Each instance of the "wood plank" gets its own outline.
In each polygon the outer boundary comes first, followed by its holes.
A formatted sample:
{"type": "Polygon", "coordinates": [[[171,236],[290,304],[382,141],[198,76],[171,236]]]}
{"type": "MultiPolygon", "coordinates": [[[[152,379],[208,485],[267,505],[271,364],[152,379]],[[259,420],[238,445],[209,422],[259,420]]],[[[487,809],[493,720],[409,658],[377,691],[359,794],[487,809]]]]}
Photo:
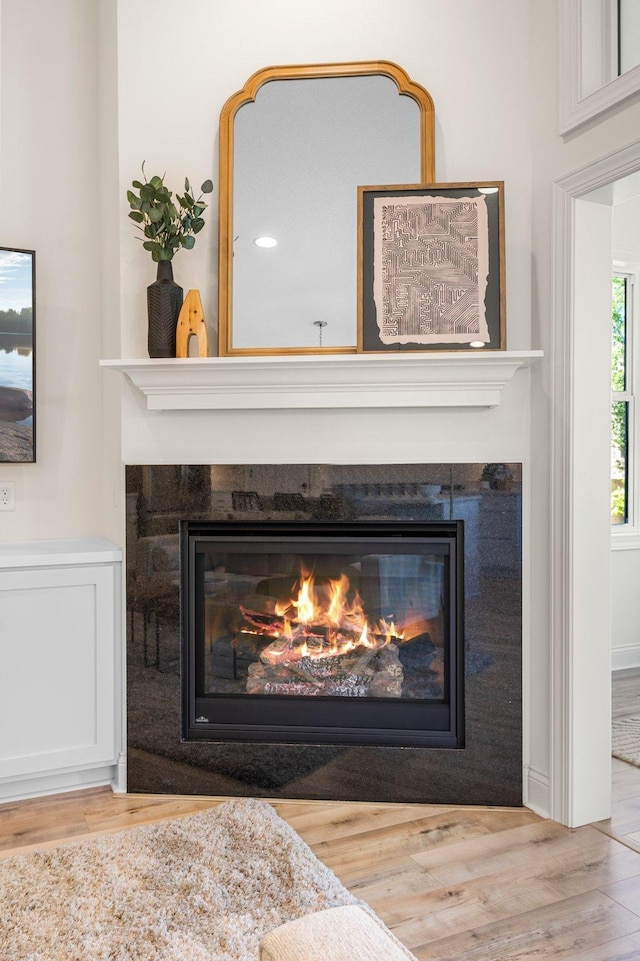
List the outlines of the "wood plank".
{"type": "Polygon", "coordinates": [[[616,758],[612,758],[612,783],[614,798],[614,803],[633,798],[638,796],[640,781],[640,769],[633,765],[616,758]]]}
{"type": "MultiPolygon", "coordinates": [[[[608,838],[605,845],[600,844],[564,853],[545,861],[535,872],[535,878],[553,887],[558,897],[566,898],[597,889],[617,900],[609,892],[608,887],[620,882],[625,883],[640,876],[640,857],[637,853],[608,838]]],[[[531,873],[532,865],[527,867],[527,871],[531,873]]]]}
{"type": "MultiPolygon", "coordinates": [[[[612,758],[612,777],[613,792],[612,817],[595,825],[601,831],[640,851],[640,768],[616,758],[612,758]]],[[[622,717],[640,712],[640,669],[634,669],[633,671],[615,672],[612,679],[612,717],[622,717]]]]}
{"type": "Polygon", "coordinates": [[[441,886],[439,882],[410,860],[404,859],[394,867],[377,872],[362,880],[350,884],[349,889],[353,894],[365,901],[379,913],[381,909],[389,921],[397,911],[398,918],[409,916],[412,910],[410,899],[418,904],[418,909],[422,911],[426,908],[426,903],[423,899],[425,894],[438,890],[441,886]]]}
{"type": "Polygon", "coordinates": [[[108,789],[98,789],[98,793],[87,798],[84,791],[76,801],[71,795],[61,795],[55,800],[40,798],[14,805],[0,805],[0,856],[29,851],[35,848],[54,846],[65,841],[74,841],[168,818],[196,812],[218,804],[225,799],[143,796],[137,799],[132,796],[116,796],[108,789]]]}
{"type": "Polygon", "coordinates": [[[573,951],[559,955],[558,961],[637,961],[640,957],[640,931],[602,944],[584,951],[580,949],[577,953],[573,951]]]}
{"type": "Polygon", "coordinates": [[[377,912],[383,911],[386,922],[400,939],[411,949],[458,936],[465,932],[474,933],[486,925],[517,919],[537,909],[545,908],[556,903],[559,899],[552,886],[543,884],[537,879],[525,880],[515,885],[507,877],[488,877],[460,885],[447,886],[417,897],[409,893],[403,898],[391,898],[386,905],[374,899],[367,902],[377,912]]]}
{"type": "Polygon", "coordinates": [[[640,830],[640,794],[628,797],[616,801],[612,811],[612,817],[601,827],[609,833],[617,835],[622,837],[636,833],[640,830]]]}
{"type": "Polygon", "coordinates": [[[619,938],[640,931],[640,918],[599,892],[592,892],[550,906],[524,913],[505,921],[474,928],[461,934],[420,945],[412,938],[411,923],[393,926],[394,933],[415,953],[419,961],[496,961],[501,958],[510,961],[562,961],[568,961],[573,952],[576,960],[583,958],[583,952],[619,938]]]}
{"type": "Polygon", "coordinates": [[[502,921],[591,892],[607,881],[634,878],[640,870],[640,858],[635,853],[608,839],[603,839],[593,847],[534,863],[524,854],[518,869],[511,869],[491,875],[483,875],[458,884],[442,886],[436,890],[397,896],[393,893],[384,901],[375,897],[367,899],[375,910],[384,912],[388,924],[401,926],[402,938],[413,944],[423,944],[467,930],[473,930],[487,923],[502,921]]]}
{"type": "Polygon", "coordinates": [[[640,916],[640,872],[638,875],[614,882],[599,888],[602,892],[622,906],[640,916]]]}
{"type": "Polygon", "coordinates": [[[612,673],[612,716],[616,718],[640,713],[640,669],[633,669],[626,671],[619,671],[612,673]]]}
{"type": "Polygon", "coordinates": [[[85,791],[15,802],[11,802],[0,805],[0,851],[6,851],[48,840],[54,837],[58,840],[80,836],[90,831],[86,818],[87,810],[93,808],[98,811],[113,796],[109,788],[98,788],[85,791]]]}
{"type": "Polygon", "coordinates": [[[318,844],[328,840],[332,842],[341,838],[357,836],[378,829],[412,821],[420,817],[432,817],[446,813],[448,809],[444,807],[422,805],[418,806],[404,805],[367,804],[346,802],[337,802],[328,810],[327,804],[309,810],[309,805],[294,805],[290,802],[276,802],[276,809],[305,839],[309,845],[318,844]]]}
{"type": "Polygon", "coordinates": [[[383,857],[388,853],[393,855],[416,854],[480,835],[506,831],[512,827],[538,822],[539,818],[528,810],[506,811],[477,810],[472,808],[465,808],[416,818],[403,823],[401,827],[395,826],[376,828],[358,834],[318,843],[316,852],[324,853],[333,862],[349,864],[361,856],[363,845],[374,845],[379,855],[383,857]]]}
{"type": "Polygon", "coordinates": [[[444,885],[458,884],[465,880],[489,874],[517,871],[523,863],[532,865],[567,852],[586,849],[604,841],[601,833],[589,826],[572,831],[550,820],[539,821],[529,825],[518,827],[489,836],[466,839],[448,849],[433,849],[412,854],[412,859],[444,885]]]}

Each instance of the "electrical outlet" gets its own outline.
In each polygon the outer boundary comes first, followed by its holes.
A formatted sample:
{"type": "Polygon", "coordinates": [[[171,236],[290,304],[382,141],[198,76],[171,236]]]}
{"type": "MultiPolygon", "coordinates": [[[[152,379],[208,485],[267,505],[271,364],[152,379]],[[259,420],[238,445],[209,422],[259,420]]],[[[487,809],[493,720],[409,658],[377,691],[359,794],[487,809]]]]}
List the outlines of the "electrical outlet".
{"type": "Polygon", "coordinates": [[[15,510],[15,482],[4,482],[0,481],[0,511],[11,511],[15,510]]]}

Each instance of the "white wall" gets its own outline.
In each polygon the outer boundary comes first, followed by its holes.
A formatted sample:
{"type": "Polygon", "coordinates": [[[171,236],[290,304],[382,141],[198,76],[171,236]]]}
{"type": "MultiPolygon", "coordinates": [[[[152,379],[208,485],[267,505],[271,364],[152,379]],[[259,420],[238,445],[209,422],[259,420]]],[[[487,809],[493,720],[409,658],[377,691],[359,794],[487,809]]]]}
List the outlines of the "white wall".
{"type": "MultiPolygon", "coordinates": [[[[242,4],[189,0],[179,18],[172,0],[119,0],[120,158],[122,209],[122,304],[124,357],[145,355],[145,285],[156,276],[150,257],[134,239],[134,228],[126,219],[125,191],[146,158],[148,174],[167,171],[167,182],[180,188],[186,174],[195,185],[212,175],[217,181],[218,117],[224,103],[257,69],[274,64],[386,59],[397,62],[432,93],[436,109],[437,139],[436,175],[442,181],[504,179],[507,183],[508,338],[511,347],[529,347],[530,289],[529,225],[530,193],[529,89],[526,46],[519,41],[528,13],[528,0],[490,0],[480,5],[470,0],[453,0],[445,5],[431,0],[328,0],[314,6],[294,0],[250,0],[242,4]],[[189,30],[188,54],[168,72],[168,81],[161,83],[157,64],[171,64],[177,50],[176,28],[189,30]]],[[[193,252],[179,252],[173,270],[182,286],[200,288],[207,319],[214,321],[216,298],[215,195],[193,252]]]]}
{"type": "Polygon", "coordinates": [[[36,373],[37,463],[28,465],[0,464],[0,479],[16,482],[16,512],[0,514],[0,542],[98,533],[101,526],[101,390],[97,367],[100,349],[100,197],[96,65],[98,57],[97,0],[56,0],[55,4],[36,0],[1,0],[0,205],[0,245],[36,249],[36,373]]]}
{"type": "Polygon", "coordinates": [[[614,670],[619,670],[640,667],[640,550],[634,550],[621,550],[612,552],[612,665],[614,670]]]}
{"type": "MultiPolygon", "coordinates": [[[[217,182],[218,114],[225,101],[254,71],[269,64],[378,59],[395,60],[435,98],[437,130],[436,176],[443,181],[502,179],[506,182],[507,294],[508,347],[530,347],[530,224],[531,220],[528,51],[513,39],[520,36],[528,14],[528,0],[492,0],[481,7],[469,0],[439,4],[431,0],[328,1],[314,8],[289,0],[253,0],[241,5],[192,0],[185,9],[193,27],[188,66],[159,92],[156,66],[174,50],[175,6],[170,0],[119,0],[119,117],[121,204],[122,353],[126,358],[146,355],[145,286],[155,277],[155,267],[136,239],[123,196],[146,158],[148,173],[166,171],[168,184],[180,187],[186,174],[195,184],[212,175],[217,182]]],[[[473,460],[494,453],[504,459],[528,459],[528,393],[526,375],[520,375],[504,409],[482,413],[461,411],[413,414],[398,428],[396,416],[359,412],[355,434],[347,426],[345,440],[336,439],[335,422],[347,420],[338,414],[314,416],[317,431],[299,446],[275,441],[299,423],[298,415],[265,413],[261,415],[148,414],[132,388],[125,388],[123,411],[123,448],[125,461],[187,459],[205,461],[280,459],[377,459],[414,460],[418,452],[429,460],[473,460]],[[334,450],[319,440],[324,434],[334,450]]],[[[199,287],[209,324],[215,321],[217,256],[215,194],[194,251],[177,254],[173,271],[183,288],[199,287]]]]}

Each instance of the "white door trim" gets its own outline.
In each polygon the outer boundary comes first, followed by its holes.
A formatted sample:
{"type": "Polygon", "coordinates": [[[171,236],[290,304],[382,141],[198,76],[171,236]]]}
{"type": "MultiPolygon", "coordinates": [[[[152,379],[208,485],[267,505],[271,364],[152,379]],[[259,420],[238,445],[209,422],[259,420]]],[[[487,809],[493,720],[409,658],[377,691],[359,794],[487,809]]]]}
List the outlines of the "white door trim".
{"type": "MultiPolygon", "coordinates": [[[[587,775],[577,753],[581,741],[603,745],[611,733],[602,729],[602,713],[586,717],[580,707],[580,694],[587,680],[588,686],[602,689],[603,680],[598,660],[585,665],[578,635],[580,588],[575,568],[584,522],[574,496],[577,464],[576,445],[579,438],[589,434],[588,412],[577,402],[584,379],[592,376],[590,371],[576,364],[576,338],[580,333],[572,296],[576,262],[574,223],[576,204],[584,195],[640,169],[640,140],[585,166],[556,182],[554,190],[554,269],[552,369],[551,510],[551,749],[551,817],[570,826],[608,816],[609,811],[603,809],[603,791],[596,791],[592,804],[590,800],[594,786],[602,787],[605,759],[596,753],[587,775]],[[585,731],[585,724],[593,726],[593,731],[585,731]],[[580,729],[575,725],[579,714],[580,729]]],[[[606,574],[611,559],[590,555],[588,537],[584,535],[585,553],[579,552],[582,571],[586,562],[593,580],[602,569],[602,598],[608,609],[611,591],[606,574]]],[[[610,658],[610,636],[601,638],[610,658]]]]}

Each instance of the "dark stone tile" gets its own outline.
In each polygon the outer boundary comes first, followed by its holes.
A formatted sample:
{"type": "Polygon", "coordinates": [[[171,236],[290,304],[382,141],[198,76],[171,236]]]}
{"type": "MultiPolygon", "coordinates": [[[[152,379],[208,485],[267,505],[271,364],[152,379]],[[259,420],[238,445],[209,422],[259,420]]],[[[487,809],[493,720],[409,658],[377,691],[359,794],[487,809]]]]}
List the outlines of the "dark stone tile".
{"type": "Polygon", "coordinates": [[[521,465],[511,464],[483,473],[483,464],[425,465],[257,465],[133,466],[127,468],[127,599],[129,623],[128,664],[129,791],[330,799],[514,805],[522,802],[521,667],[521,465]],[[466,744],[463,750],[289,744],[185,742],[181,740],[178,521],[183,520],[357,520],[465,520],[465,688],[466,744]]]}

